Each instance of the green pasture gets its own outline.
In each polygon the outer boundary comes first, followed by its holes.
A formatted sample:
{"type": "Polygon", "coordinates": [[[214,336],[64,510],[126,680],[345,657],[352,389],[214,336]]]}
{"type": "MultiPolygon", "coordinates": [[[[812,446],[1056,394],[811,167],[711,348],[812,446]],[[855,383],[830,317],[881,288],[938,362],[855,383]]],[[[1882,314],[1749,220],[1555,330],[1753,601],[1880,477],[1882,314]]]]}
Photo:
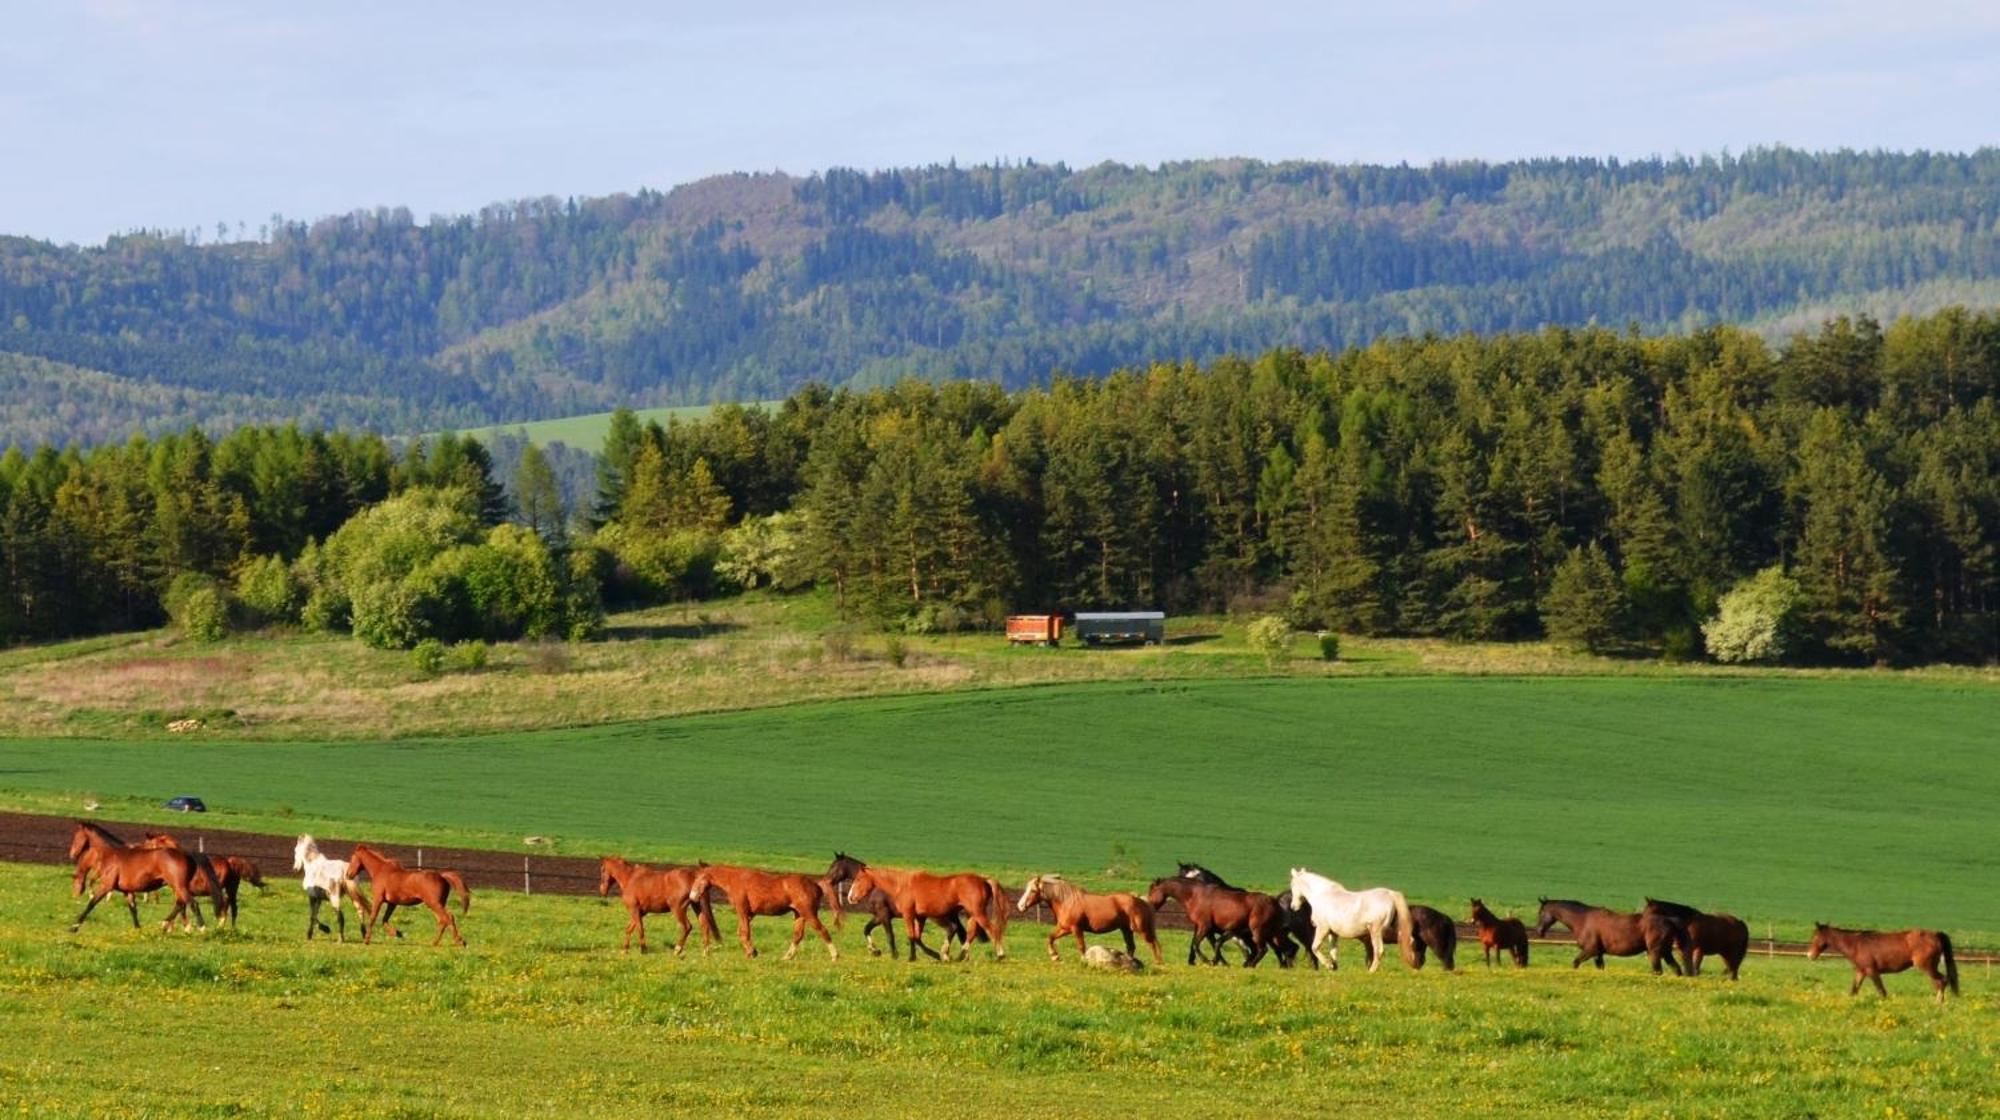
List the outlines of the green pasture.
{"type": "Polygon", "coordinates": [[[1354,886],[1384,884],[1461,915],[1468,895],[1529,912],[1538,894],[1633,906],[1647,893],[1741,914],[1761,934],[1800,935],[1812,921],[1946,928],[1965,945],[2000,943],[2000,758],[2000,691],[1977,683],[1767,677],[1752,679],[1335,679],[1072,685],[824,703],[575,730],[429,740],[324,743],[0,741],[0,804],[67,813],[94,797],[108,818],[143,816],[163,797],[190,792],[210,802],[209,826],[372,836],[391,842],[515,846],[528,834],[555,837],[561,853],[747,859],[818,870],[836,847],[879,862],[975,868],[1004,876],[1058,870],[1095,882],[1137,885],[1189,858],[1253,886],[1282,887],[1288,866],[1305,864],[1354,886]]]}
{"type": "Polygon", "coordinates": [[[1741,980],[1654,978],[1635,960],[1579,973],[1540,959],[1528,970],[1408,971],[1392,959],[1380,973],[1167,966],[1126,977],[1046,961],[1034,926],[1013,926],[1011,960],[912,964],[864,955],[855,923],[836,933],[844,955],[833,963],[815,945],[789,963],[776,956],[787,922],[761,921],[762,958],[749,962],[728,945],[712,954],[621,956],[614,947],[624,913],[617,903],[480,891],[463,923],[470,949],[429,949],[427,915],[399,919],[409,937],[368,947],[299,940],[304,903],[290,881],[245,900],[242,935],[132,931],[119,911],[96,914],[77,936],[63,932],[74,911],[65,868],[0,864],[0,1101],[9,1115],[744,1115],[995,1116],[1327,1114],[1428,1115],[1972,1115],[2000,1109],[2000,1006],[1990,974],[1968,968],[1962,996],[1940,1009],[1913,976],[1890,977],[1893,999],[1848,998],[1845,963],[1752,959],[1741,980]]]}
{"type": "MultiPolygon", "coordinates": [[[[546,420],[497,425],[461,432],[488,441],[496,434],[519,435],[538,446],[559,441],[575,449],[596,453],[601,450],[613,413],[608,411],[546,420]]],[[[705,417],[716,406],[702,405],[633,409],[640,423],[655,422],[665,425],[672,419],[694,420],[705,417]]],[[[782,402],[751,402],[775,407],[782,402]]]]}

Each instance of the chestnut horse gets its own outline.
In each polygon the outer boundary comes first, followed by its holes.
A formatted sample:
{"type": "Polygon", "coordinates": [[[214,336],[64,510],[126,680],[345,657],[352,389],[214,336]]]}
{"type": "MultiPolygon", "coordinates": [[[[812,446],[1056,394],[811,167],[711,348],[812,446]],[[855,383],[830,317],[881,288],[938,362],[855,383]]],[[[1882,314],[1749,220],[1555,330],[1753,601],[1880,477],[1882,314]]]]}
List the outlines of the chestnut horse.
{"type": "Polygon", "coordinates": [[[470,893],[458,872],[449,870],[409,869],[371,846],[359,843],[346,862],[356,880],[365,872],[375,886],[374,900],[363,926],[363,943],[370,943],[374,926],[379,923],[383,928],[396,932],[389,923],[397,906],[425,905],[433,912],[439,926],[432,945],[437,946],[448,928],[460,948],[466,944],[446,905],[454,888],[460,894],[462,915],[469,912],[470,893]]]}
{"type": "Polygon", "coordinates": [[[1662,962],[1678,976],[1684,973],[1674,954],[1676,944],[1685,949],[1686,934],[1679,924],[1659,913],[1630,914],[1569,900],[1553,900],[1542,898],[1536,936],[1543,937],[1554,924],[1561,923],[1573,931],[1579,950],[1571,966],[1576,969],[1586,960],[1594,960],[1597,968],[1602,969],[1606,955],[1624,957],[1646,954],[1655,974],[1661,973],[1662,962]]]}
{"type": "Polygon", "coordinates": [[[975,873],[937,874],[922,870],[863,865],[852,879],[845,896],[850,903],[860,902],[872,891],[881,891],[904,922],[910,962],[920,949],[934,960],[948,960],[952,952],[952,930],[956,925],[960,938],[960,960],[969,956],[970,940],[984,933],[994,948],[994,960],[1005,959],[1005,893],[995,880],[975,873]],[[927,920],[945,922],[947,931],[942,955],[922,941],[927,920]],[[965,925],[957,926],[960,915],[964,916],[965,925]]]}
{"type": "Polygon", "coordinates": [[[1188,965],[1196,963],[1201,944],[1219,931],[1225,938],[1248,940],[1249,949],[1242,966],[1253,967],[1286,936],[1277,901],[1268,894],[1218,887],[1178,875],[1154,879],[1145,900],[1157,911],[1170,897],[1181,905],[1195,928],[1188,952],[1188,965]]]}
{"type": "MultiPolygon", "coordinates": [[[[189,854],[174,848],[138,848],[126,846],[101,826],[79,821],[68,852],[77,863],[73,893],[81,894],[86,877],[94,872],[98,877],[97,888],[69,930],[74,934],[98,903],[114,891],[124,894],[134,928],[139,928],[136,896],[165,886],[172,891],[176,903],[163,922],[162,931],[170,930],[176,917],[191,910],[197,927],[207,929],[193,892],[197,864],[189,854]]],[[[208,893],[219,915],[224,905],[219,886],[211,876],[208,893]]]]}
{"type": "Polygon", "coordinates": [[[1073,934],[1080,952],[1086,950],[1085,933],[1104,933],[1116,930],[1123,934],[1127,957],[1135,955],[1134,933],[1138,933],[1152,950],[1156,965],[1163,964],[1163,956],[1155,934],[1155,912],[1149,903],[1129,893],[1092,894],[1070,884],[1059,875],[1038,875],[1029,880],[1016,906],[1023,914],[1038,902],[1047,901],[1054,916],[1054,928],[1047,940],[1050,960],[1060,961],[1056,943],[1063,936],[1073,934]]]}
{"type": "Polygon", "coordinates": [[[837,928],[842,924],[844,915],[837,892],[829,884],[803,874],[774,872],[753,868],[702,863],[696,867],[688,889],[688,902],[705,901],[711,888],[721,890],[737,914],[739,938],[746,957],[755,958],[758,954],[751,937],[751,921],[754,916],[773,916],[791,912],[795,917],[792,939],[783,959],[794,958],[808,927],[817,932],[826,946],[830,959],[837,960],[840,953],[818,915],[822,903],[831,903],[837,928]]]}
{"type": "MultiPolygon", "coordinates": [[[[211,878],[219,885],[227,906],[217,911],[218,924],[226,924],[233,929],[237,927],[239,889],[245,880],[260,888],[265,887],[260,871],[252,861],[238,856],[209,856],[198,853],[188,853],[195,864],[196,873],[190,889],[202,893],[209,893],[211,878]]],[[[139,849],[166,848],[185,851],[176,838],[166,833],[148,832],[146,838],[132,846],[139,849]]]]}
{"type": "Polygon", "coordinates": [[[1738,980],[1740,966],[1748,953],[1750,933],[1746,923],[1733,915],[1722,913],[1707,913],[1683,904],[1647,898],[1644,912],[1660,914],[1679,923],[1686,935],[1684,946],[1688,975],[1698,975],[1705,955],[1712,953],[1723,958],[1728,979],[1738,980]]]}
{"type": "Polygon", "coordinates": [[[1849,959],[1856,973],[1850,996],[1858,993],[1864,980],[1871,981],[1882,998],[1888,996],[1881,975],[1917,968],[1931,977],[1938,1002],[1943,1004],[1947,992],[1959,993],[1959,978],[1951,940],[1945,932],[1919,929],[1888,932],[1843,929],[1817,923],[1806,953],[1809,960],[1816,960],[1827,950],[1849,959]]]}
{"type": "Polygon", "coordinates": [[[682,866],[654,869],[614,856],[601,858],[600,898],[615,885],[629,914],[622,950],[629,952],[633,933],[637,931],[641,953],[648,952],[644,922],[645,915],[671,912],[679,924],[680,934],[673,951],[682,956],[693,927],[686,914],[691,905],[701,923],[704,950],[712,949],[720,937],[706,897],[691,900],[689,890],[695,871],[691,868],[682,866]]]}
{"type": "Polygon", "coordinates": [[[1470,919],[1477,928],[1486,963],[1489,967],[1495,963],[1496,956],[1502,952],[1511,953],[1517,967],[1526,968],[1529,962],[1529,942],[1525,924],[1516,917],[1498,918],[1479,898],[1472,898],[1470,919]]]}

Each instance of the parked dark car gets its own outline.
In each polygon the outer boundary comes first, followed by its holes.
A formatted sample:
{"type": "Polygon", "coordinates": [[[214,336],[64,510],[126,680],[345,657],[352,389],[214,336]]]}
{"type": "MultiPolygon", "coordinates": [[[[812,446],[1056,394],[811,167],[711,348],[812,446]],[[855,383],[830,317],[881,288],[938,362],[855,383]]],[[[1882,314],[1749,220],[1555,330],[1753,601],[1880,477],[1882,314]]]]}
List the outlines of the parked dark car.
{"type": "Polygon", "coordinates": [[[185,812],[206,812],[206,807],[201,798],[190,796],[177,796],[165,802],[164,807],[170,810],[185,812]]]}

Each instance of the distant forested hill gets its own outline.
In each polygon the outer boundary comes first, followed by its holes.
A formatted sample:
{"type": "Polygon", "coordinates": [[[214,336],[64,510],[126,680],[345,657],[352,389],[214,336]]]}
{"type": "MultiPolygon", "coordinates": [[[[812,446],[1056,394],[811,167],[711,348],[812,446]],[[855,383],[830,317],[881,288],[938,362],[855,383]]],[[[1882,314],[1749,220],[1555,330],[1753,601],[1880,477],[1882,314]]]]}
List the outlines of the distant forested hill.
{"type": "Polygon", "coordinates": [[[1156,361],[1361,343],[1383,335],[1521,330],[1558,322],[1674,331],[1726,320],[1781,335],[1839,313],[1895,314],[2000,302],[2000,154],[1805,153],[1775,148],[1732,157],[1621,162],[1578,159],[1388,167],[1233,160],[1079,170],[1040,164],[718,177],[657,194],[517,203],[418,224],[406,210],[362,212],[308,224],[275,219],[260,240],[202,244],[192,235],[131,234],[88,249],[0,237],[0,444],[115,440],[134,430],[286,419],[410,432],[605,410],[614,406],[779,398],[806,381],[877,386],[907,375],[1023,383],[1156,361]]]}

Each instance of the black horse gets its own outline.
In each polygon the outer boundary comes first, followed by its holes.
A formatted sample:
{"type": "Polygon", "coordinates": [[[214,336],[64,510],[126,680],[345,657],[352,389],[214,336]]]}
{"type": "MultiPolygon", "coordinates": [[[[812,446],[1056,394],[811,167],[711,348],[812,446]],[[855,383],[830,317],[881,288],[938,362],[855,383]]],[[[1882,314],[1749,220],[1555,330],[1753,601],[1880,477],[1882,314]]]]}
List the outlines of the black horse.
{"type": "MultiPolygon", "coordinates": [[[[1301,902],[1294,911],[1289,892],[1277,897],[1281,918],[1281,934],[1271,947],[1282,969],[1292,967],[1302,947],[1311,943],[1310,908],[1301,902]]],[[[1204,866],[1177,860],[1178,869],[1177,876],[1228,890],[1243,891],[1248,889],[1235,886],[1204,866]]],[[[1209,942],[1214,964],[1223,962],[1223,946],[1233,941],[1249,954],[1253,947],[1242,934],[1232,938],[1218,932],[1210,932],[1209,942]]],[[[1316,970],[1320,963],[1308,953],[1308,957],[1316,970]]]]}
{"type": "MultiPolygon", "coordinates": [[[[1435,955],[1446,971],[1455,971],[1455,953],[1458,937],[1456,923],[1446,914],[1428,906],[1412,904],[1410,908],[1411,922],[1415,928],[1414,958],[1418,969],[1423,966],[1428,952],[1435,955]]],[[[1405,936],[1404,931],[1397,929],[1397,938],[1405,936]]]]}

